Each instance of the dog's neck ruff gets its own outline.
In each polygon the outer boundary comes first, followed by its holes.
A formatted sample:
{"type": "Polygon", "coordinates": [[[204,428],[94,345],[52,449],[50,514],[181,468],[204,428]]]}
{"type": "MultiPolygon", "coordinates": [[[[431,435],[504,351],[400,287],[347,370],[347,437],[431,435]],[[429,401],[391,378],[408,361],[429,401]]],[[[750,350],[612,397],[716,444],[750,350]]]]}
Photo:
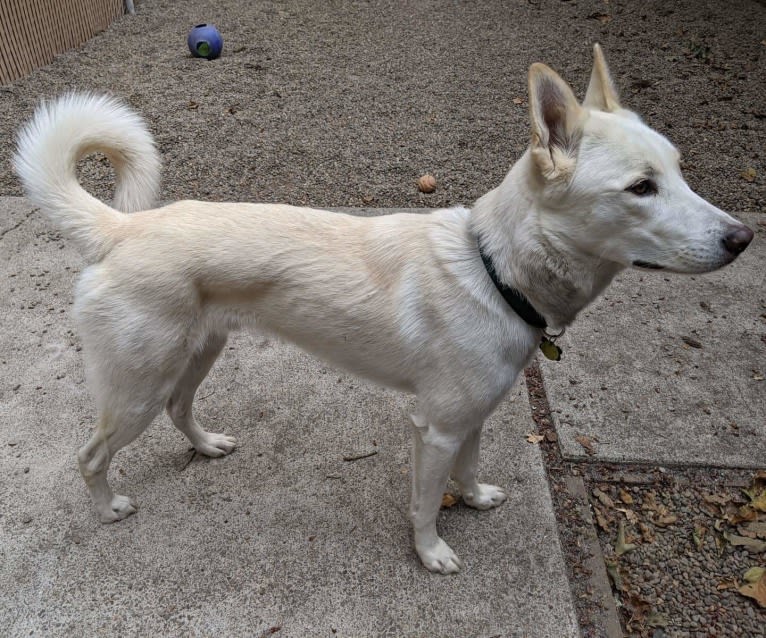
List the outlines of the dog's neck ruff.
{"type": "Polygon", "coordinates": [[[490,278],[507,303],[527,324],[540,329],[545,330],[548,325],[544,317],[535,309],[524,295],[516,289],[507,285],[499,280],[491,258],[482,248],[481,238],[477,236],[477,241],[479,252],[486,270],[490,278]]]}

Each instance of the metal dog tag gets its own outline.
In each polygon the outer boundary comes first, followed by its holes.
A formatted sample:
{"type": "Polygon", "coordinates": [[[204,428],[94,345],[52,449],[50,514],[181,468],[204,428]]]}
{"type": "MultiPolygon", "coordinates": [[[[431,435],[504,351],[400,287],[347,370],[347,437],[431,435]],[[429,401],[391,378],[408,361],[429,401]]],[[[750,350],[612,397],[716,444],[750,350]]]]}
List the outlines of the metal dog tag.
{"type": "Polygon", "coordinates": [[[546,337],[543,337],[540,344],[540,349],[545,357],[550,360],[555,361],[560,361],[562,352],[562,349],[558,346],[552,341],[546,337]]]}

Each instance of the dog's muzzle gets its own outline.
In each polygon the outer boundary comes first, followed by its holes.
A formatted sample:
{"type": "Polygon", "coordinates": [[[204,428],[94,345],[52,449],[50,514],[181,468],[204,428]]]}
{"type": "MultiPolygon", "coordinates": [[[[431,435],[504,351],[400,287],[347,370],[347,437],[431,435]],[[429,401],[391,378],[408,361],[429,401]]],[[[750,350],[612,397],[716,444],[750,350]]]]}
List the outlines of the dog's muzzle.
{"type": "MultiPolygon", "coordinates": [[[[716,264],[712,267],[713,269],[733,262],[748,246],[754,237],[754,232],[748,227],[742,224],[739,224],[731,226],[724,236],[720,238],[720,243],[725,252],[722,255],[721,261],[716,264]]],[[[668,266],[641,260],[635,260],[631,264],[637,268],[655,270],[663,270],[668,266]]]]}

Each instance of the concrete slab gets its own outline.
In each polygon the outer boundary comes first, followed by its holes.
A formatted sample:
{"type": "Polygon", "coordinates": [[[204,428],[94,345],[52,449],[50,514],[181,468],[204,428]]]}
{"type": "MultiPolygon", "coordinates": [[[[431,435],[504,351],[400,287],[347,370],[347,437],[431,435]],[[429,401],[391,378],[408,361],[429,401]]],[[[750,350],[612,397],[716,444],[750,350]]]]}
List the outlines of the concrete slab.
{"type": "Polygon", "coordinates": [[[120,635],[377,636],[529,636],[558,638],[579,635],[539,448],[525,442],[524,434],[533,428],[526,396],[519,386],[493,417],[485,430],[483,477],[509,487],[509,503],[492,512],[477,512],[458,505],[442,513],[441,532],[465,560],[465,572],[450,578],[426,573],[414,554],[407,514],[409,467],[408,397],[372,386],[332,369],[286,345],[244,335],[235,336],[199,394],[198,416],[208,427],[237,436],[240,443],[233,455],[217,460],[193,457],[184,438],[163,417],[139,441],[117,454],[110,475],[116,491],[136,497],[141,509],[135,516],[111,527],[98,524],[77,469],[74,451],[87,439],[93,419],[92,404],[83,382],[82,359],[69,311],[74,279],[82,263],[72,248],[20,199],[0,198],[0,217],[8,230],[0,240],[0,569],[0,618],[6,635],[120,635]],[[344,455],[374,452],[375,456],[344,463],[344,455]]]}
{"type": "Polygon", "coordinates": [[[766,463],[766,231],[764,215],[748,214],[740,217],[757,232],[754,242],[735,264],[715,273],[694,277],[628,271],[621,275],[601,299],[585,312],[560,342],[564,350],[562,362],[542,362],[549,400],[565,457],[586,458],[588,453],[575,437],[583,435],[594,441],[595,457],[601,460],[736,467],[764,467],[766,463]]]}

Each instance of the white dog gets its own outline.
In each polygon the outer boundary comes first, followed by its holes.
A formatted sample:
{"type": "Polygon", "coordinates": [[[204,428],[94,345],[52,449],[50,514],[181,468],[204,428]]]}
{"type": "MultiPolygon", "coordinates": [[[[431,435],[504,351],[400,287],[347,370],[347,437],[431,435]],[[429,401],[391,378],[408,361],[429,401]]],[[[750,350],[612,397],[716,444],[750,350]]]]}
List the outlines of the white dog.
{"type": "Polygon", "coordinates": [[[479,199],[473,207],[368,218],[283,205],[183,201],[150,211],[158,185],[159,161],[150,134],[140,118],[113,98],[72,94],[40,107],[20,135],[14,164],[30,199],[76,242],[88,263],[76,290],[76,320],[84,346],[87,376],[99,410],[96,432],[79,453],[80,468],[102,522],[119,521],[136,511],[131,499],[113,493],[106,478],[113,454],[139,436],[163,408],[200,453],[215,457],[231,452],[236,442],[229,436],[206,432],[192,417],[192,399],[233,329],[251,325],[291,341],[334,364],[381,383],[416,394],[411,512],[416,550],[426,568],[441,573],[459,572],[461,560],[437,534],[436,521],[444,486],[451,472],[468,506],[487,510],[506,499],[503,489],[477,481],[480,429],[542,342],[551,356],[551,331],[561,331],[626,266],[686,273],[706,273],[732,262],[754,237],[752,231],[692,192],[681,176],[678,153],[671,143],[621,106],[599,46],[585,100],[580,105],[569,86],[547,66],[533,63],[529,72],[531,145],[499,186],[479,199]],[[117,171],[116,202],[113,208],[89,195],[76,180],[76,160],[96,150],[107,155],[117,171]]]}

